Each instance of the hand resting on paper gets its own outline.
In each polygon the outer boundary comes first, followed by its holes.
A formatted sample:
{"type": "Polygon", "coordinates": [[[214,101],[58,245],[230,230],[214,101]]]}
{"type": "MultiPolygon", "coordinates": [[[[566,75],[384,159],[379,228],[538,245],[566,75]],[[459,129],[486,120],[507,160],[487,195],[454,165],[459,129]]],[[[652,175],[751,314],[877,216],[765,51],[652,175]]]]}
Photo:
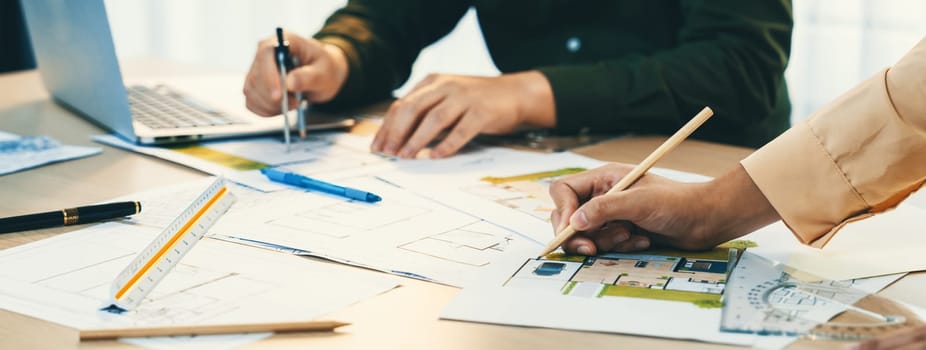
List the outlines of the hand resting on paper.
{"type": "Polygon", "coordinates": [[[705,183],[682,183],[652,174],[646,174],[626,190],[608,195],[604,194],[631,170],[632,166],[621,164],[609,164],[604,166],[557,180],[549,188],[556,207],[551,216],[554,229],[557,233],[570,223],[579,233],[563,244],[563,249],[571,254],[592,255],[607,251],[628,252],[646,249],[653,245],[665,245],[688,250],[708,249],[718,244],[741,236],[779,219],[778,214],[752,181],[741,165],[721,177],[705,183]]]}
{"type": "Polygon", "coordinates": [[[446,130],[447,134],[430,152],[431,158],[443,158],[454,154],[478,134],[507,134],[522,126],[553,128],[555,124],[552,90],[544,75],[535,70],[492,77],[483,77],[440,74],[432,74],[420,82],[405,96],[394,102],[383,117],[383,123],[371,145],[371,151],[411,159],[446,130]]]}

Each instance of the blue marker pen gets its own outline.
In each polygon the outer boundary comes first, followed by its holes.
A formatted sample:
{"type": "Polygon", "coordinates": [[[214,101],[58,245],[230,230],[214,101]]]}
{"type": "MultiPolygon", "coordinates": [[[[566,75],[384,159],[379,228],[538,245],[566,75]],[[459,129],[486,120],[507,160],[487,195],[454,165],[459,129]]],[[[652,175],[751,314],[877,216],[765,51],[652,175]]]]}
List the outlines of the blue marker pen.
{"type": "Polygon", "coordinates": [[[379,196],[372,193],[356,189],[341,186],[314,179],[298,174],[280,171],[272,168],[264,168],[259,171],[273,181],[283,183],[315,191],[342,196],[347,198],[370,203],[376,203],[383,199],[379,196]]]}

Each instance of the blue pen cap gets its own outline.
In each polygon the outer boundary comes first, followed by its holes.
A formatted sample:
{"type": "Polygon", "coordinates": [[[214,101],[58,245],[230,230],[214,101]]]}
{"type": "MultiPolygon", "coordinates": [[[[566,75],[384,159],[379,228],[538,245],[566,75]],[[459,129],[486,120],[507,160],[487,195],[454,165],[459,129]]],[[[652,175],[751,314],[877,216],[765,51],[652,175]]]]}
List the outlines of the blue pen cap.
{"type": "Polygon", "coordinates": [[[280,171],[272,168],[263,168],[259,170],[261,173],[269,178],[273,181],[280,182],[285,182],[286,173],[280,171]]]}
{"type": "Polygon", "coordinates": [[[351,188],[344,188],[344,196],[352,199],[367,202],[374,203],[379,201],[382,199],[379,196],[368,192],[355,189],[351,188]]]}

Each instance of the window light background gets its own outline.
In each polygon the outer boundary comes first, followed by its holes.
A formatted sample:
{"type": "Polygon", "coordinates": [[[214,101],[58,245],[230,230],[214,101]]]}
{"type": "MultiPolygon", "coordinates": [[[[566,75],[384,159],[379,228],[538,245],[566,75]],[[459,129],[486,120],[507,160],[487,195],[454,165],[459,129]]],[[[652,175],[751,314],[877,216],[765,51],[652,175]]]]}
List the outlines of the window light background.
{"type": "MultiPolygon", "coordinates": [[[[257,41],[271,35],[275,27],[280,26],[307,36],[320,29],[327,16],[347,2],[342,0],[203,0],[195,1],[173,0],[105,0],[119,58],[154,57],[188,64],[215,67],[234,72],[246,72],[253,57],[257,41]]],[[[926,34],[926,0],[794,0],[795,25],[792,42],[791,61],[786,74],[793,106],[792,121],[799,121],[849,88],[881,69],[893,63],[926,34]]],[[[396,92],[399,97],[418,81],[433,72],[480,75],[498,75],[489,57],[479,31],[474,11],[470,10],[450,35],[425,50],[418,59],[409,82],[396,92]]]]}

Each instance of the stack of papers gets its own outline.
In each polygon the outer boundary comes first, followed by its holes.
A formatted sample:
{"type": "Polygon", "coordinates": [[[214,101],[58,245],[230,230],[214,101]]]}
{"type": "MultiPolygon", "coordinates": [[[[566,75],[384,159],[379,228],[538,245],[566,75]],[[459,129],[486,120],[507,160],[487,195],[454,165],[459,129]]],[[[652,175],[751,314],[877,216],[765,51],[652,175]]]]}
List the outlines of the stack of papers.
{"type": "MultiPolygon", "coordinates": [[[[466,288],[442,314],[443,318],[480,322],[634,334],[756,346],[757,335],[720,332],[722,297],[741,247],[736,251],[664,254],[614,254],[596,257],[535,256],[554,234],[548,218],[554,207],[547,190],[553,180],[605,164],[573,153],[543,154],[498,148],[477,148],[452,158],[440,160],[393,160],[368,153],[369,137],[320,132],[285,153],[279,141],[272,137],[209,142],[170,148],[134,146],[110,135],[95,138],[101,142],[166,159],[228,178],[244,186],[232,189],[239,200],[211,230],[210,237],[198,245],[137,310],[117,316],[97,310],[105,304],[110,281],[183,206],[175,204],[198,192],[185,190],[181,186],[147,195],[143,213],[127,221],[104,224],[0,252],[0,307],[81,329],[151,325],[300,320],[312,318],[396,287],[391,277],[305,260],[295,255],[311,255],[399,275],[466,288]],[[370,204],[284,186],[267,180],[258,169],[275,167],[381,195],[384,201],[370,204]]],[[[848,226],[822,251],[800,245],[780,223],[743,238],[751,253],[827,280],[844,280],[926,268],[918,259],[897,258],[897,254],[915,256],[917,249],[897,250],[898,242],[917,240],[916,221],[925,214],[922,209],[902,206],[891,213],[848,226]],[[891,232],[878,234],[879,247],[872,245],[869,233],[888,227],[891,232]]],[[[656,168],[651,172],[683,182],[708,181],[706,176],[656,168]]],[[[887,277],[868,284],[872,293],[896,277],[887,277]]]]}

